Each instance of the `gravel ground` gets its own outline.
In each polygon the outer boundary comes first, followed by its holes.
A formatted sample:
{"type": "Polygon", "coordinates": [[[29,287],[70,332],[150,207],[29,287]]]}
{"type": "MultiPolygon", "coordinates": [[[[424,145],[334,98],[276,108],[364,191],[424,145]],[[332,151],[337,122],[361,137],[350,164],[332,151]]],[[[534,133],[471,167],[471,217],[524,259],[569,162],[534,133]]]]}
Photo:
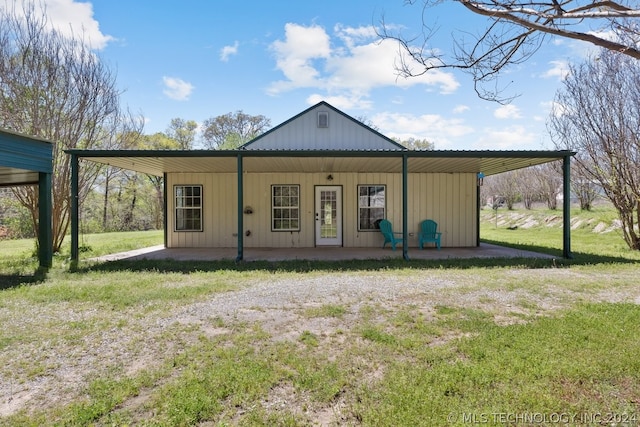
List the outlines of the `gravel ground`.
{"type": "MultiPolygon", "coordinates": [[[[30,410],[56,406],[77,399],[89,380],[108,373],[118,372],[131,375],[143,369],[152,368],[176,354],[199,335],[213,335],[227,333],[227,328],[235,322],[256,322],[276,340],[297,337],[303,331],[326,334],[338,328],[347,330],[363,306],[379,306],[392,311],[411,305],[427,316],[433,316],[437,305],[472,307],[493,313],[497,321],[504,324],[522,320],[517,314],[540,315],[569,306],[577,301],[632,301],[640,304],[640,289],[634,285],[633,272],[628,272],[630,285],[612,289],[566,289],[555,285],[556,279],[584,281],[586,277],[570,269],[554,270],[536,271],[536,282],[541,284],[529,288],[506,286],[531,277],[531,271],[501,270],[495,277],[483,278],[477,282],[473,276],[464,272],[431,271],[427,273],[395,274],[391,272],[340,273],[321,275],[280,275],[275,281],[253,283],[238,290],[214,295],[203,301],[170,307],[162,311],[141,312],[139,307],[115,313],[95,306],[72,305],[64,303],[43,306],[18,303],[0,304],[0,318],[8,320],[5,326],[22,335],[33,337],[27,343],[9,344],[1,351],[0,360],[0,416],[10,415],[22,409],[30,410]],[[304,316],[305,309],[334,303],[348,308],[342,319],[304,316]],[[51,334],[41,339],[30,334],[42,327],[79,328],[76,339],[59,340],[51,334]],[[87,329],[81,328],[83,324],[97,325],[87,329]]],[[[589,274],[587,281],[598,283],[597,275],[589,274]]]]}

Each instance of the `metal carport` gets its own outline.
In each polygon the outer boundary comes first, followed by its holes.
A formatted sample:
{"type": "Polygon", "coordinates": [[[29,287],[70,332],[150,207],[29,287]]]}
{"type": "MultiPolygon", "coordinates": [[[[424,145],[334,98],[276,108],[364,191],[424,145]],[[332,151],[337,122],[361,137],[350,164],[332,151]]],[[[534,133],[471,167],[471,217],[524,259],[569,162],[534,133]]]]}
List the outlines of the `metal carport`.
{"type": "Polygon", "coordinates": [[[4,129],[0,129],[0,187],[8,187],[24,185],[38,185],[39,189],[38,257],[40,266],[46,268],[51,267],[53,250],[52,235],[52,176],[53,168],[52,164],[53,146],[52,142],[9,131],[4,129]]]}

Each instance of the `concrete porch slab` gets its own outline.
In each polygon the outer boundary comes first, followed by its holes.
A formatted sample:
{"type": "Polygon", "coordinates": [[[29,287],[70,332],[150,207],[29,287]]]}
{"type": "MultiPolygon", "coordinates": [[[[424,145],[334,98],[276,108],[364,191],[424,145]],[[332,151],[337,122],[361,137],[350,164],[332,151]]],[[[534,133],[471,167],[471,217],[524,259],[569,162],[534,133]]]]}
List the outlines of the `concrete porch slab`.
{"type": "MultiPolygon", "coordinates": [[[[398,248],[394,251],[388,248],[355,248],[333,247],[317,247],[315,248],[244,248],[243,255],[243,261],[319,260],[328,261],[402,258],[402,249],[398,248]]],[[[97,257],[88,260],[93,261],[136,260],[146,259],[151,260],[170,259],[174,260],[195,261],[236,260],[237,255],[237,248],[168,248],[161,245],[147,248],[97,257]]],[[[432,248],[419,249],[414,247],[408,250],[409,259],[423,260],[434,259],[479,258],[544,258],[551,259],[556,257],[551,255],[509,248],[490,244],[482,243],[479,247],[463,248],[443,248],[439,250],[432,248]]]]}

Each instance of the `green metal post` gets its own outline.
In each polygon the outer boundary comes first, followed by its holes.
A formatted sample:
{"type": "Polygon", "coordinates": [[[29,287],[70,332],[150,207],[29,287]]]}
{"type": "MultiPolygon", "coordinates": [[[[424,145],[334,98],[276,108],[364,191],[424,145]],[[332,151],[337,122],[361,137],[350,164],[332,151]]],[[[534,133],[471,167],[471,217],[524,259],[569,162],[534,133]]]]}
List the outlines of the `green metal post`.
{"type": "Polygon", "coordinates": [[[563,161],[563,258],[572,259],[573,257],[571,250],[571,234],[570,211],[571,198],[570,173],[570,166],[571,156],[569,155],[565,155],[563,161]]]}
{"type": "Polygon", "coordinates": [[[481,189],[479,180],[478,179],[476,189],[477,187],[476,202],[476,247],[480,247],[480,221],[481,199],[481,189]]]}
{"type": "Polygon", "coordinates": [[[408,183],[408,157],[406,153],[402,157],[402,206],[403,228],[403,259],[409,261],[408,250],[408,183]]]}
{"type": "Polygon", "coordinates": [[[39,172],[39,198],[38,205],[39,209],[38,232],[38,251],[39,263],[41,268],[50,268],[52,265],[53,253],[52,230],[52,173],[39,172]]]}
{"type": "Polygon", "coordinates": [[[71,234],[71,259],[72,267],[78,263],[79,259],[79,198],[78,194],[79,184],[79,160],[77,155],[71,153],[71,234]]]}
{"type": "Polygon", "coordinates": [[[163,216],[164,222],[163,226],[164,234],[164,247],[167,248],[168,242],[168,190],[167,177],[167,173],[163,173],[163,216]]]}
{"type": "Polygon", "coordinates": [[[237,158],[237,181],[238,188],[237,192],[238,202],[237,206],[238,218],[238,227],[237,231],[238,247],[238,252],[236,260],[238,262],[243,260],[243,236],[244,238],[243,214],[243,158],[241,153],[238,153],[237,158]]]}

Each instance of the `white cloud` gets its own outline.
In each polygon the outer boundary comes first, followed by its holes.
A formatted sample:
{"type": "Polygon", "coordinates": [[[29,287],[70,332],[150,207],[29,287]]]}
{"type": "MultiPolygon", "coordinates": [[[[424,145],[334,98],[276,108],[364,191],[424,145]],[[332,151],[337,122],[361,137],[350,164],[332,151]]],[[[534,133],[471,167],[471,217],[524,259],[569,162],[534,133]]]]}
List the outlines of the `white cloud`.
{"type": "Polygon", "coordinates": [[[380,129],[380,132],[390,137],[395,137],[404,140],[411,138],[424,139],[434,143],[436,149],[450,149],[463,144],[456,144],[457,140],[472,133],[473,128],[460,119],[449,119],[436,114],[429,114],[417,116],[411,114],[389,113],[381,113],[376,115],[372,118],[372,122],[380,129]]]}
{"type": "Polygon", "coordinates": [[[458,114],[460,114],[470,110],[470,107],[466,105],[458,105],[453,109],[453,113],[458,114]]]}
{"type": "Polygon", "coordinates": [[[517,119],[522,118],[522,116],[519,108],[511,103],[506,105],[502,105],[497,108],[494,112],[494,117],[501,119],[517,119]]]}
{"type": "Polygon", "coordinates": [[[570,71],[569,64],[567,61],[558,60],[548,62],[552,66],[548,70],[541,75],[541,77],[546,78],[557,78],[558,80],[562,80],[566,78],[570,71]]]}
{"type": "Polygon", "coordinates": [[[502,129],[487,128],[482,131],[482,136],[476,142],[472,144],[474,149],[491,150],[527,149],[525,147],[535,144],[538,138],[535,134],[527,131],[525,127],[521,126],[510,126],[502,129]]]}
{"type": "Polygon", "coordinates": [[[233,45],[229,46],[225,46],[221,49],[220,54],[220,60],[224,62],[228,62],[230,56],[238,54],[239,42],[235,41],[233,45]]]}
{"type": "Polygon", "coordinates": [[[185,81],[179,78],[163,76],[163,81],[165,88],[163,92],[166,96],[172,99],[180,101],[188,100],[189,97],[193,91],[194,87],[192,84],[185,81]]]}
{"type": "Polygon", "coordinates": [[[283,72],[287,80],[273,83],[269,92],[274,94],[300,87],[314,87],[318,85],[319,72],[314,65],[314,60],[328,58],[331,51],[329,37],[321,27],[317,26],[305,27],[296,24],[289,23],[285,24],[285,41],[278,40],[271,45],[271,49],[276,53],[277,68],[283,72]]]}
{"type": "Polygon", "coordinates": [[[412,78],[399,78],[395,67],[399,50],[397,43],[390,40],[379,41],[373,27],[347,27],[339,25],[335,27],[335,37],[330,37],[323,27],[315,25],[307,27],[289,22],[285,27],[285,39],[276,41],[270,46],[276,58],[276,66],[287,79],[273,82],[266,91],[272,95],[300,88],[313,88],[326,92],[327,96],[349,99],[352,104],[362,103],[375,88],[392,87],[410,88],[421,85],[444,94],[449,94],[457,91],[459,84],[453,74],[437,70],[412,78]]]}
{"type": "MultiPolygon", "coordinates": [[[[106,35],[101,32],[99,22],[93,18],[93,7],[91,3],[85,2],[76,2],[73,0],[42,0],[34,2],[30,0],[18,0],[15,4],[15,9],[16,13],[23,13],[23,4],[33,4],[38,18],[44,12],[47,17],[47,24],[49,28],[54,29],[66,36],[79,38],[88,46],[93,49],[103,49],[110,42],[115,40],[112,36],[106,35]]],[[[10,0],[6,0],[3,2],[6,9],[14,7],[10,0]]]]}

